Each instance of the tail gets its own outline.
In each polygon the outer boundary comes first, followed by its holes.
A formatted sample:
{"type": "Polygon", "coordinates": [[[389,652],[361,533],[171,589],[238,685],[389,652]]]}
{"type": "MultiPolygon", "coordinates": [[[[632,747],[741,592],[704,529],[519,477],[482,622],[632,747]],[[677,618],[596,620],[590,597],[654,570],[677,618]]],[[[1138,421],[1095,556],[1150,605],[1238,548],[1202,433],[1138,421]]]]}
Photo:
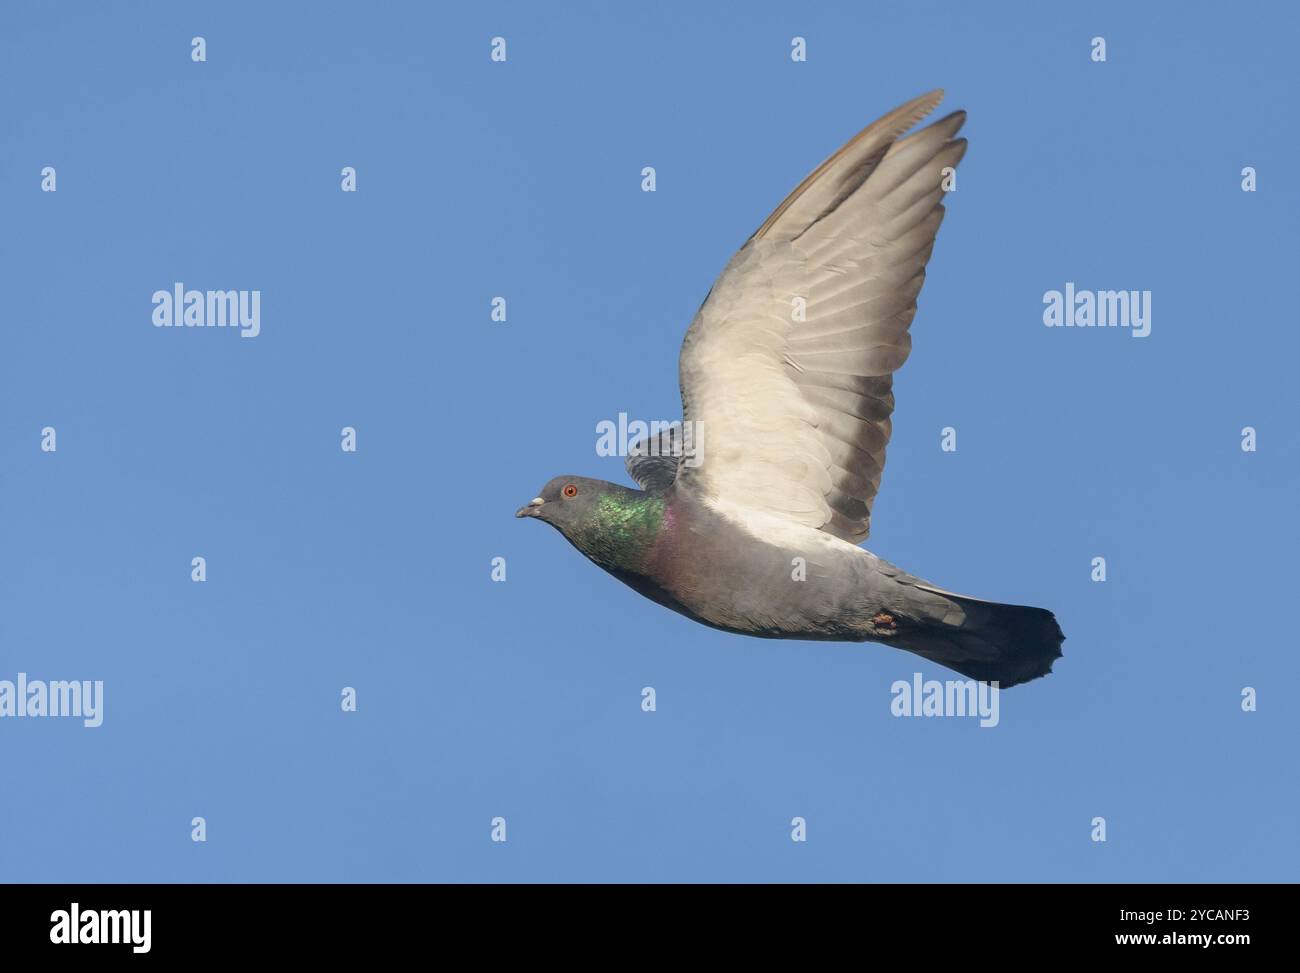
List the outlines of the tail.
{"type": "Polygon", "coordinates": [[[889,643],[913,652],[967,676],[982,681],[997,681],[1001,688],[1008,688],[1048,674],[1055,660],[1062,656],[1061,645],[1065,637],[1052,612],[1040,608],[989,602],[945,591],[923,582],[913,581],[912,585],[925,600],[925,616],[937,620],[929,621],[914,619],[908,624],[899,626],[897,637],[889,639],[889,643]]]}

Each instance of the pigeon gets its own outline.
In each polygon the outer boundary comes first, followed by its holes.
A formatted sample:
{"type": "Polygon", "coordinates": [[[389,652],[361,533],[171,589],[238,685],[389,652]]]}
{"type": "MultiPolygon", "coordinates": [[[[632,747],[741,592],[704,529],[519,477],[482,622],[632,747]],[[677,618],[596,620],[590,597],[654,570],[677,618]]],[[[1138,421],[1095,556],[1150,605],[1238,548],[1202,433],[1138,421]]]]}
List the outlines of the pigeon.
{"type": "Polygon", "coordinates": [[[944,210],[945,185],[966,151],[961,110],[906,135],[939,104],[944,92],[936,89],[896,108],[863,130],[806,177],[748,239],[718,277],[686,333],[678,362],[683,421],[641,438],[628,449],[627,470],[640,489],[580,476],[556,476],[515,516],[548,522],[591,561],[647,598],[715,629],[770,639],[875,642],[909,651],[970,678],[1006,688],[1046,675],[1061,652],[1064,634],[1049,610],[986,601],[954,593],[905,572],[859,546],[867,537],[891,433],[892,375],[910,355],[910,326],[944,210]]]}

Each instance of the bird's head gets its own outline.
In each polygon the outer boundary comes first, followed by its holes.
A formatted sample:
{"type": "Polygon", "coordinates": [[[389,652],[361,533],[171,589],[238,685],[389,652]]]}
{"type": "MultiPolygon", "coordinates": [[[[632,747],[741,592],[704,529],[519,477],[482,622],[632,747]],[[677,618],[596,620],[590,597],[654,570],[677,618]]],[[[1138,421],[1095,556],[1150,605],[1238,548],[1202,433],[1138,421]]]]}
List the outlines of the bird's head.
{"type": "Polygon", "coordinates": [[[547,522],[567,535],[573,530],[594,520],[602,498],[617,492],[633,492],[612,483],[576,476],[559,476],[550,480],[535,498],[516,512],[517,517],[531,517],[547,522]]]}
{"type": "Polygon", "coordinates": [[[549,481],[535,498],[516,512],[517,517],[535,518],[549,523],[585,555],[603,566],[628,567],[637,563],[653,543],[659,531],[664,513],[664,501],[661,496],[632,489],[610,482],[575,476],[559,476],[549,481]]]}

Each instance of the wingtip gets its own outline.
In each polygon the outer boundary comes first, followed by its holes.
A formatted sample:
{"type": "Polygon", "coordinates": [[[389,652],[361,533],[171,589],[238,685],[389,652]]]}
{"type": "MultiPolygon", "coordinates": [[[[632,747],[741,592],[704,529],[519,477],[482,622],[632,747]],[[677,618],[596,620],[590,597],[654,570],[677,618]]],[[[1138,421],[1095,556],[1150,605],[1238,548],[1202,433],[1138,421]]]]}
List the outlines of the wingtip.
{"type": "MultiPolygon", "coordinates": [[[[750,239],[768,236],[809,187],[851,152],[859,160],[871,158],[870,152],[884,152],[893,143],[931,113],[944,97],[944,89],[936,88],[896,107],[863,129],[826,159],[795,188],[755,231],[750,239]]],[[[816,214],[805,214],[806,220],[801,227],[812,221],[816,214]]]]}
{"type": "Polygon", "coordinates": [[[936,88],[919,96],[913,100],[912,104],[920,106],[925,105],[925,114],[927,114],[940,104],[945,96],[945,90],[942,88],[936,88]]]}
{"type": "Polygon", "coordinates": [[[895,137],[899,136],[913,127],[933,112],[943,99],[945,95],[944,89],[936,88],[917,97],[894,111],[891,115],[896,116],[901,116],[906,122],[905,126],[896,132],[895,137]]]}

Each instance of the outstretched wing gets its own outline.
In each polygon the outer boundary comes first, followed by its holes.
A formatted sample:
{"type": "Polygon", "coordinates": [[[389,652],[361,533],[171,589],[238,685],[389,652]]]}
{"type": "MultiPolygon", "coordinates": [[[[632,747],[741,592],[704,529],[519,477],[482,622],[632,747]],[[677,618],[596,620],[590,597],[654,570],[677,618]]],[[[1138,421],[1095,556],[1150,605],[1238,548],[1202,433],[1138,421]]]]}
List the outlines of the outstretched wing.
{"type": "Polygon", "coordinates": [[[679,464],[690,445],[685,439],[682,426],[675,423],[655,434],[648,435],[631,445],[625,463],[629,475],[645,490],[663,490],[672,485],[676,477],[679,464]]]}
{"type": "Polygon", "coordinates": [[[789,195],[727,265],[692,323],[680,353],[680,378],[685,421],[702,424],[706,437],[698,464],[678,470],[677,483],[703,497],[821,529],[856,544],[867,536],[891,429],[892,375],[910,353],[909,327],[943,212],[943,169],[959,164],[967,141],[954,138],[966,115],[958,111],[900,141],[900,136],[938,105],[943,91],[934,91],[905,104],[871,125],[823,163],[789,195]]]}

